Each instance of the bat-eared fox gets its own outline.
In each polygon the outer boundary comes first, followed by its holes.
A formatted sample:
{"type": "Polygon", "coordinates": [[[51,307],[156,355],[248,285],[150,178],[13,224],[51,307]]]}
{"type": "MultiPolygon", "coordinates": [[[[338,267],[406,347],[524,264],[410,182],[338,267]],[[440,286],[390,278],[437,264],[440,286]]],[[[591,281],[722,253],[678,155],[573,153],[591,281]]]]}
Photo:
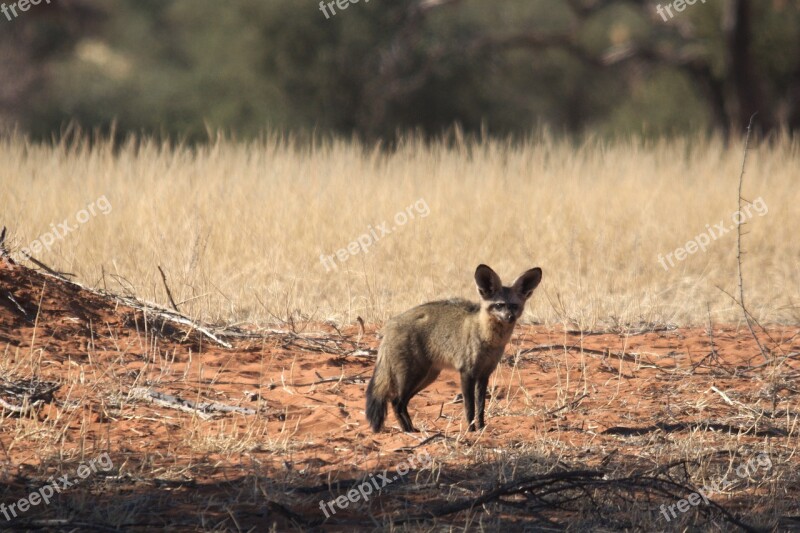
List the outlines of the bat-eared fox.
{"type": "Polygon", "coordinates": [[[442,369],[452,368],[460,372],[462,393],[466,418],[470,430],[484,428],[484,411],[488,382],[500,359],[517,320],[523,312],[525,303],[542,280],[541,268],[533,268],[520,275],[511,286],[503,286],[499,276],[488,266],[482,264],[477,267],[474,276],[480,298],[480,304],[458,299],[430,302],[415,307],[389,320],[385,325],[373,376],[367,388],[366,415],[373,431],[378,432],[383,426],[387,409],[387,402],[391,402],[396,417],[405,432],[415,432],[407,407],[412,398],[436,379],[442,369]],[[477,397],[477,423],[475,419],[477,397]]]}

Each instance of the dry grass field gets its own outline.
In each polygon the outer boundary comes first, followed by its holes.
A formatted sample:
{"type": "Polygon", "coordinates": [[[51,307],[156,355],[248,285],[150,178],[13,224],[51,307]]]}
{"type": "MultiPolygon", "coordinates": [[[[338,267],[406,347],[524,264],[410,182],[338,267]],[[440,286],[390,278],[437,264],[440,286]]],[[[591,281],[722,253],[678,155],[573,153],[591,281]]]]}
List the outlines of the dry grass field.
{"type": "MultiPolygon", "coordinates": [[[[737,185],[742,159],[741,146],[701,138],[647,143],[587,141],[577,146],[543,137],[526,145],[451,143],[449,147],[410,141],[389,154],[345,142],[321,142],[311,149],[274,138],[250,144],[222,141],[194,149],[134,141],[114,151],[108,143],[42,146],[14,137],[0,141],[0,204],[15,247],[24,247],[83,208],[103,196],[113,209],[90,219],[35,257],[56,269],[74,274],[85,283],[119,292],[130,291],[147,300],[168,304],[158,266],[162,266],[180,310],[202,321],[264,324],[279,321],[331,321],[346,325],[359,317],[375,323],[425,300],[453,295],[473,297],[472,273],[479,262],[491,265],[503,277],[511,277],[534,265],[544,268],[543,283],[526,316],[527,321],[590,329],[658,324],[698,325],[711,321],[731,324],[742,317],[733,301],[720,290],[736,293],[736,237],[730,230],[699,250],[665,270],[658,260],[723,221],[727,229],[737,208],[737,185]],[[320,255],[333,256],[372,229],[377,237],[364,251],[322,264],[320,255]],[[394,221],[399,211],[409,218],[403,225],[394,221]]],[[[745,273],[750,311],[762,322],[797,323],[800,316],[800,242],[795,233],[800,224],[799,142],[785,139],[750,147],[744,198],[763,199],[763,215],[752,209],[745,228],[745,273]]]]}
{"type": "Polygon", "coordinates": [[[328,531],[800,531],[800,275],[799,142],[786,139],[751,146],[743,195],[752,201],[744,235],[746,294],[764,356],[730,296],[738,294],[735,231],[729,231],[679,260],[674,252],[721,223],[731,227],[742,157],[741,146],[703,139],[570,144],[544,136],[527,144],[449,142],[430,146],[412,140],[387,153],[343,141],[319,142],[312,148],[277,138],[249,144],[223,140],[198,148],[162,146],[143,140],[117,147],[100,141],[44,146],[16,137],[0,139],[0,225],[9,227],[0,260],[0,527],[40,531],[328,531]],[[364,394],[386,317],[437,296],[474,296],[472,273],[478,263],[489,263],[505,280],[532,266],[542,266],[545,275],[490,382],[485,431],[466,432],[456,372],[447,372],[411,402],[410,411],[419,434],[403,434],[390,412],[385,432],[373,435],[364,419],[364,394]],[[19,254],[28,248],[40,266],[19,254]]]}

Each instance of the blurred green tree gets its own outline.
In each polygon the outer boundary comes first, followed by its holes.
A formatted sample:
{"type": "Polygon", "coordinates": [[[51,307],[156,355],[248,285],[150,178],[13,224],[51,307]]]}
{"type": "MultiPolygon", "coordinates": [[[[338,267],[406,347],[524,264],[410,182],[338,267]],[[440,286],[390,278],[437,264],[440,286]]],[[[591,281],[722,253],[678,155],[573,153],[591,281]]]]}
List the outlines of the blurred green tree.
{"type": "Polygon", "coordinates": [[[473,0],[426,0],[360,1],[326,19],[317,2],[178,0],[77,0],[31,10],[12,22],[0,20],[0,122],[19,124],[37,137],[47,137],[73,121],[87,128],[152,134],[198,142],[218,128],[248,138],[266,130],[332,133],[390,140],[399,132],[418,131],[433,137],[458,124],[467,133],[523,136],[542,126],[569,134],[679,134],[694,131],[739,131],[756,110],[762,130],[800,129],[800,2],[795,0],[698,2],[665,21],[652,0],[504,0],[490,3],[473,0]]]}

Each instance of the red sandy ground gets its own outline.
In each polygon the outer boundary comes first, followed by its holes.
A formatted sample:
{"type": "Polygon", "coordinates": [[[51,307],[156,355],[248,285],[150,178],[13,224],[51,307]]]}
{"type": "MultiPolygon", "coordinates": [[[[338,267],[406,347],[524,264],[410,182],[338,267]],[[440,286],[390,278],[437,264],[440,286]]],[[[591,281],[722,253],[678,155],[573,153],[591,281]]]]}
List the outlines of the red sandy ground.
{"type": "MultiPolygon", "coordinates": [[[[114,468],[19,516],[15,528],[98,529],[167,527],[186,530],[223,529],[249,530],[377,527],[411,508],[422,513],[427,502],[387,490],[382,500],[352,506],[325,520],[318,503],[342,495],[334,483],[401,465],[411,454],[430,453],[443,479],[453,481],[493,464],[495,476],[506,458],[532,453],[549,463],[586,467],[608,466],[616,461],[644,468],[736,447],[751,451],[769,449],[776,466],[794,476],[782,489],[785,504],[777,515],[796,517],[797,483],[797,382],[800,346],[799,328],[770,326],[768,344],[774,356],[785,356],[779,375],[771,374],[746,326],[714,326],[712,338],[706,328],[582,335],[547,326],[519,326],[491,383],[486,431],[465,433],[457,374],[448,372],[411,402],[410,410],[419,434],[402,434],[390,410],[385,431],[374,435],[364,420],[364,395],[379,340],[375,327],[348,326],[339,332],[329,325],[310,324],[296,334],[263,331],[260,338],[233,339],[234,349],[222,348],[194,330],[153,330],[153,322],[138,311],[60,280],[0,259],[0,376],[10,381],[33,377],[62,384],[53,401],[37,406],[30,416],[5,413],[0,421],[0,502],[13,503],[44,484],[50,475],[75,472],[79,463],[109,452],[114,468]],[[188,413],[127,398],[135,385],[196,401],[207,400],[255,409],[257,414],[217,414],[207,421],[188,413]],[[774,418],[752,416],[752,410],[786,414],[774,418]],[[677,455],[681,438],[693,443],[677,455]]],[[[726,495],[718,501],[729,502],[747,518],[748,504],[726,495]]],[[[517,530],[528,526],[511,516],[496,522],[517,530]]],[[[451,515],[444,523],[464,528],[464,520],[451,515]]],[[[484,488],[503,480],[486,478],[484,488]]]]}

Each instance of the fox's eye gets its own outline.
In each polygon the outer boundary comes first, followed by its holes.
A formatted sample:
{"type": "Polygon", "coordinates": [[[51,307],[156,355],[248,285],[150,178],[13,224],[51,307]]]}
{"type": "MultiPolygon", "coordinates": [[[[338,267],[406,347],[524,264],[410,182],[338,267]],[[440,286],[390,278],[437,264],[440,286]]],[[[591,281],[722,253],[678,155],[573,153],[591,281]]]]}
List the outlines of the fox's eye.
{"type": "Polygon", "coordinates": [[[495,303],[490,306],[492,310],[500,310],[504,308],[506,304],[502,303],[495,303]]]}

